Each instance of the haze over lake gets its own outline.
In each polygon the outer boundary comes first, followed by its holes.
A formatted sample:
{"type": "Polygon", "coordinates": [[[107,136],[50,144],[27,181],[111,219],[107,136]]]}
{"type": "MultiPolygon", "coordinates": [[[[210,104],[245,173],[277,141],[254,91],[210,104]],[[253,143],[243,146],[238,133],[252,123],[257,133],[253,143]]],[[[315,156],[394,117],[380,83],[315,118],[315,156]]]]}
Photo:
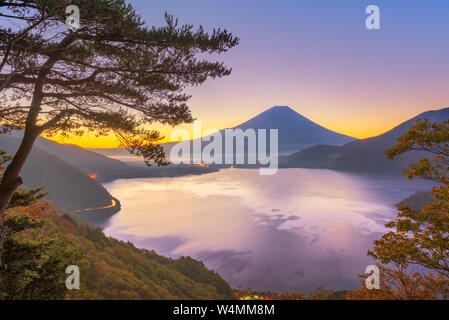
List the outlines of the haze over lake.
{"type": "Polygon", "coordinates": [[[335,289],[358,288],[357,273],[364,273],[366,266],[373,263],[366,255],[367,250],[385,231],[384,224],[396,216],[394,204],[416,192],[430,189],[430,184],[424,181],[411,181],[399,176],[361,175],[324,170],[296,169],[282,169],[274,176],[260,176],[258,170],[244,169],[228,169],[205,175],[168,178],[118,180],[105,185],[111,194],[121,200],[122,210],[109,221],[104,231],[108,235],[133,243],[138,247],[152,249],[163,255],[176,257],[188,255],[201,260],[210,268],[216,271],[234,287],[241,286],[258,290],[289,291],[306,291],[322,284],[335,289]]]}

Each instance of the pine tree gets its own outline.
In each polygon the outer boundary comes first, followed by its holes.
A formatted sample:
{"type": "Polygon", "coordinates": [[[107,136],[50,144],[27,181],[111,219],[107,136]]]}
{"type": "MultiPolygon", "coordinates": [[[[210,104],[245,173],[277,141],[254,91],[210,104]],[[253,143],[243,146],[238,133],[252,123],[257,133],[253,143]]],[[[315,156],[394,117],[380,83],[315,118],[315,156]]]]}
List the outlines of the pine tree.
{"type": "Polygon", "coordinates": [[[23,129],[24,134],[20,147],[5,171],[0,184],[0,266],[1,262],[1,244],[6,232],[3,221],[3,215],[18,187],[23,183],[20,172],[30,153],[36,138],[43,134],[81,135],[87,131],[100,135],[114,133],[120,143],[132,153],[143,157],[148,165],[167,165],[162,147],[154,143],[162,139],[158,131],[148,129],[148,125],[155,122],[172,125],[193,121],[187,102],[190,97],[184,91],[185,87],[199,85],[209,78],[215,78],[229,75],[231,70],[221,63],[199,58],[200,55],[225,52],[238,44],[238,40],[225,30],[218,29],[209,34],[201,27],[194,31],[193,25],[180,25],[176,19],[166,13],[166,27],[146,27],[138,14],[123,0],[75,0],[71,1],[21,0],[0,0],[0,15],[16,22],[10,27],[0,26],[0,126],[2,130],[23,129]],[[68,5],[76,5],[80,11],[79,29],[66,28],[66,9],[68,5]]]}

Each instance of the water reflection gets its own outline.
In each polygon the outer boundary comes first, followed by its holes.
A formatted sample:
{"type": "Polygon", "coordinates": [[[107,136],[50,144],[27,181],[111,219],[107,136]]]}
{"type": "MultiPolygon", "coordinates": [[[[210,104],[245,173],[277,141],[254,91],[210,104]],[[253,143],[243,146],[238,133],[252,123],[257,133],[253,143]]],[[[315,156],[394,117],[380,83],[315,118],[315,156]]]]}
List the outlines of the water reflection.
{"type": "Polygon", "coordinates": [[[283,169],[273,176],[260,176],[257,170],[225,170],[207,175],[172,178],[119,180],[105,186],[122,204],[122,211],[111,219],[104,232],[119,239],[132,241],[137,246],[155,250],[164,255],[175,257],[189,255],[202,260],[209,267],[215,270],[234,286],[250,287],[254,289],[283,291],[288,290],[305,291],[322,284],[337,289],[353,288],[359,286],[355,274],[363,272],[370,262],[365,253],[372,242],[384,232],[384,223],[397,215],[393,204],[417,191],[429,189],[429,185],[424,182],[410,182],[401,177],[358,175],[323,170],[283,169]]]}

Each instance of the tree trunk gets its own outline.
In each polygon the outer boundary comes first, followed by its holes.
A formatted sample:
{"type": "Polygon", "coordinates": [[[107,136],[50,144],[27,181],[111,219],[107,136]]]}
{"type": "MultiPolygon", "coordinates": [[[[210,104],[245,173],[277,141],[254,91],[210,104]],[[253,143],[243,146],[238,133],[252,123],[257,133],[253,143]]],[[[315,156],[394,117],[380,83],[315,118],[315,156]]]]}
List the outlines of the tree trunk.
{"type": "Polygon", "coordinates": [[[7,232],[7,228],[4,219],[4,214],[8,206],[13,195],[19,186],[23,183],[20,173],[32,149],[34,142],[38,135],[34,130],[26,130],[20,146],[13,159],[5,171],[0,184],[0,270],[4,270],[2,262],[3,245],[7,232]]]}

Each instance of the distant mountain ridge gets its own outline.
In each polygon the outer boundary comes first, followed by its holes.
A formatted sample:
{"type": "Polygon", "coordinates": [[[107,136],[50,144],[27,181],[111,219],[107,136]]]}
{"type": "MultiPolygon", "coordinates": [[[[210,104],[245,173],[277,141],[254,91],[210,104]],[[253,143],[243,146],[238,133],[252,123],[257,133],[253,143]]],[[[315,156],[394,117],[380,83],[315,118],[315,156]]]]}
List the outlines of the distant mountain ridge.
{"type": "MultiPolygon", "coordinates": [[[[44,191],[51,193],[46,197],[59,206],[69,211],[110,206],[114,198],[100,183],[95,180],[90,178],[85,172],[65,161],[51,154],[34,147],[23,169],[21,175],[23,177],[25,186],[32,188],[45,187],[44,191]]],[[[0,149],[6,151],[10,154],[14,154],[20,142],[19,138],[10,136],[0,135],[0,149]]]]}
{"type": "MultiPolygon", "coordinates": [[[[127,178],[164,177],[173,177],[188,174],[200,174],[214,171],[208,168],[193,166],[189,167],[181,166],[177,167],[151,168],[143,164],[144,162],[142,158],[138,156],[141,166],[131,166],[121,161],[93,151],[71,144],[62,144],[39,136],[35,143],[34,148],[46,152],[55,156],[90,175],[100,182],[109,182],[116,179],[127,178]]],[[[18,139],[22,136],[22,132],[14,132],[12,136],[5,135],[0,137],[5,141],[12,138],[15,142],[16,148],[10,152],[15,152],[19,143],[18,139]]],[[[2,146],[0,139],[0,150],[2,146]]]]}
{"type": "MultiPolygon", "coordinates": [[[[332,131],[321,126],[303,116],[294,110],[287,106],[274,106],[243,123],[231,128],[226,128],[231,130],[239,129],[243,130],[252,129],[256,130],[261,129],[278,129],[278,150],[280,154],[287,154],[295,152],[299,150],[319,144],[342,145],[348,142],[357,140],[357,139],[332,131]]],[[[119,157],[126,156],[127,153],[121,148],[111,148],[107,149],[91,149],[106,156],[119,157]]],[[[168,156],[172,147],[177,143],[175,142],[163,143],[165,152],[168,156]]],[[[217,131],[224,137],[226,129],[217,131]]],[[[210,143],[202,141],[203,148],[210,143]]],[[[193,139],[182,143],[193,143],[193,139]]],[[[222,145],[224,150],[225,145],[223,137],[222,145]]],[[[269,147],[269,139],[267,139],[267,147],[269,147]]],[[[266,136],[269,137],[269,131],[266,136]]]]}
{"type": "MultiPolygon", "coordinates": [[[[120,178],[169,177],[213,172],[217,169],[197,166],[171,166],[163,168],[136,167],[77,146],[60,144],[43,138],[39,138],[22,172],[27,187],[38,187],[43,186],[52,193],[47,197],[63,208],[71,211],[109,206],[114,198],[99,182],[105,182],[120,178]]],[[[321,168],[345,171],[397,174],[411,162],[415,162],[425,154],[418,152],[409,152],[392,161],[386,160],[385,151],[396,143],[396,139],[400,136],[418,119],[428,119],[432,122],[440,122],[449,119],[449,108],[425,112],[401,124],[384,134],[368,139],[352,141],[343,145],[317,144],[280,158],[279,168],[321,168]]],[[[279,141],[284,151],[296,145],[300,150],[302,146],[325,140],[336,144],[353,138],[338,134],[324,128],[303,117],[288,107],[274,107],[235,127],[244,130],[251,128],[256,129],[271,129],[282,124],[279,134],[279,141]],[[303,132],[304,136],[298,136],[299,132],[303,132]]],[[[15,136],[0,135],[0,148],[14,154],[20,142],[20,133],[15,136]]]]}
{"type": "MultiPolygon", "coordinates": [[[[46,198],[65,210],[73,211],[101,208],[92,212],[112,214],[120,210],[120,202],[116,199],[102,186],[100,182],[106,182],[121,178],[168,177],[180,176],[188,174],[199,174],[217,171],[213,169],[196,166],[182,166],[159,168],[137,167],[130,166],[122,162],[82,148],[78,146],[61,144],[39,137],[34,145],[33,150],[22,171],[25,186],[32,188],[45,187],[45,191],[50,193],[46,198]],[[111,207],[114,202],[115,206],[111,207]]],[[[12,135],[0,135],[0,150],[4,150],[13,155],[17,150],[21,140],[21,132],[16,132],[12,135]]]]}
{"type": "Polygon", "coordinates": [[[122,162],[85,149],[75,145],[66,144],[62,144],[40,137],[39,136],[34,147],[54,155],[89,174],[94,174],[96,179],[99,181],[106,182],[117,178],[128,171],[129,166],[122,162]]]}
{"type": "Polygon", "coordinates": [[[295,167],[302,168],[322,168],[335,170],[372,173],[401,173],[402,169],[407,168],[410,163],[418,161],[418,159],[426,155],[425,153],[416,151],[403,154],[392,160],[387,160],[385,151],[393,146],[396,142],[398,137],[404,134],[417,119],[427,119],[431,122],[441,122],[449,119],[449,107],[444,109],[428,111],[420,114],[410,120],[406,121],[387,132],[378,136],[366,139],[351,142],[342,146],[320,145],[305,149],[284,157],[280,157],[280,168],[287,168],[295,167]]]}

